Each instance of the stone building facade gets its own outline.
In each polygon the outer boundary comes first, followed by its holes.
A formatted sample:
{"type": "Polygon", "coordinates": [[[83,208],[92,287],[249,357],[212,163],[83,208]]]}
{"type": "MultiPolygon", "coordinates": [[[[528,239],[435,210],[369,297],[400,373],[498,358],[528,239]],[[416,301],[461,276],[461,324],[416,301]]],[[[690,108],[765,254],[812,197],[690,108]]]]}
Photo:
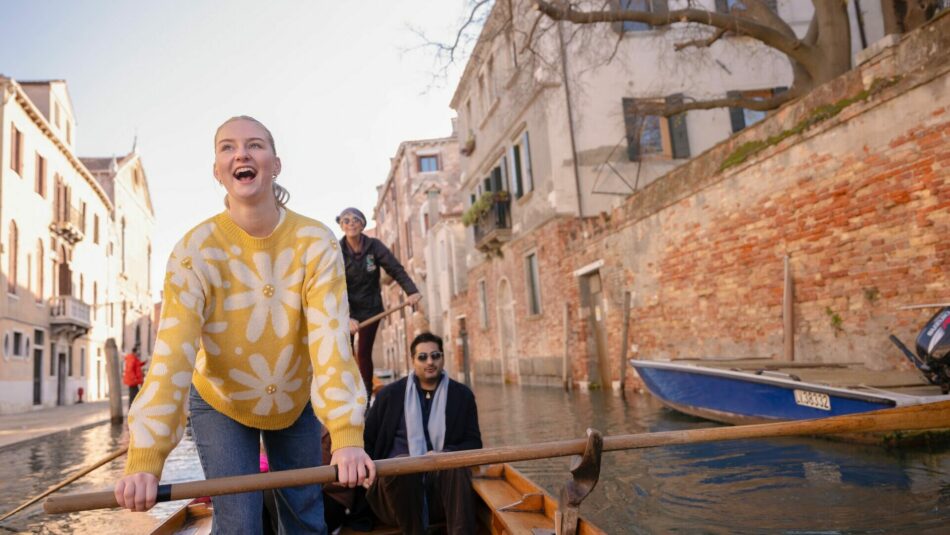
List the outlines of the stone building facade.
{"type": "MultiPolygon", "coordinates": [[[[689,55],[672,57],[674,44],[685,40],[680,28],[656,29],[641,25],[553,26],[530,53],[517,40],[528,34],[530,1],[494,5],[450,105],[458,112],[463,196],[467,196],[464,218],[471,225],[466,263],[467,287],[452,302],[458,317],[452,327],[454,337],[465,327],[476,380],[540,384],[619,385],[626,374],[621,358],[624,294],[629,292],[632,302],[628,355],[657,356],[638,336],[666,337],[666,344],[684,348],[682,334],[645,324],[637,314],[658,283],[646,273],[664,277],[676,267],[665,267],[659,275],[651,243],[680,236],[681,229],[659,228],[624,234],[618,230],[624,208],[671,187],[673,177],[707,159],[731,136],[747,136],[767,115],[740,109],[697,110],[669,119],[631,115],[628,103],[643,99],[712,98],[739,92],[751,96],[782,91],[792,81],[788,61],[750,40],[733,37],[704,51],[704,63],[689,55]],[[615,50],[612,62],[602,64],[590,50],[615,50]]],[[[774,343],[775,333],[748,317],[745,336],[721,333],[722,348],[701,348],[737,357],[751,351],[750,343],[774,343]]],[[[801,36],[812,16],[810,3],[793,0],[773,3],[773,9],[801,36]]],[[[852,30],[854,52],[884,35],[879,10],[864,10],[863,28],[852,30]]],[[[743,204],[742,193],[723,191],[716,207],[703,200],[704,211],[743,204]]],[[[729,309],[720,309],[706,319],[736,328],[737,302],[729,309]]],[[[746,292],[751,308],[759,307],[765,298],[746,292]]],[[[653,207],[666,218],[676,202],[653,207]]],[[[691,284],[699,272],[678,275],[691,284]]],[[[675,319],[685,322],[691,316],[684,308],[675,319]]],[[[673,9],[680,3],[671,1],[659,7],[673,9]]],[[[749,291],[738,281],[736,291],[749,291]]]]}
{"type": "Polygon", "coordinates": [[[76,153],[77,121],[64,80],[26,82],[0,77],[0,232],[2,248],[0,273],[6,290],[0,300],[0,334],[4,343],[0,368],[0,413],[17,412],[36,407],[75,403],[82,388],[84,401],[107,397],[105,341],[112,337],[127,348],[136,324],[147,323],[151,311],[148,282],[150,245],[154,219],[141,161],[136,153],[112,160],[109,169],[91,168],[76,153]]]}
{"type": "MultiPolygon", "coordinates": [[[[457,195],[459,171],[459,155],[457,138],[454,132],[449,137],[402,142],[391,160],[390,172],[385,182],[378,189],[378,199],[374,210],[375,234],[398,258],[423,295],[421,308],[427,312],[436,309],[435,328],[426,322],[422,310],[406,308],[383,319],[378,332],[376,348],[382,347],[382,353],[375,363],[377,368],[391,369],[400,375],[409,371],[408,346],[415,333],[422,329],[431,329],[438,334],[444,333],[438,323],[444,312],[443,301],[428,280],[432,274],[428,262],[427,237],[443,215],[458,211],[457,195]]],[[[383,280],[383,305],[388,309],[405,300],[405,293],[397,283],[384,275],[383,280]]]]}

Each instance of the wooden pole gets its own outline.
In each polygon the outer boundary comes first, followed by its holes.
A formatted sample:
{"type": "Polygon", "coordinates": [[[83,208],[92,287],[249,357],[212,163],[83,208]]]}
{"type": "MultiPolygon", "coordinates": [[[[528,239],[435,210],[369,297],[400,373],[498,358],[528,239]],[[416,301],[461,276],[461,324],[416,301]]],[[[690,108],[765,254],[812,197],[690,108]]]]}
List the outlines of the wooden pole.
{"type": "Polygon", "coordinates": [[[123,420],[122,393],[122,384],[120,374],[121,370],[118,351],[114,338],[108,338],[105,345],[107,378],[109,386],[109,394],[111,422],[114,424],[121,424],[123,420]]]}
{"type": "Polygon", "coordinates": [[[794,297],[793,282],[790,267],[790,260],[787,254],[784,259],[784,283],[783,306],[783,323],[784,345],[784,360],[790,362],[794,361],[794,297]]]}
{"type": "Polygon", "coordinates": [[[625,398],[625,382],[626,370],[629,365],[627,362],[627,354],[629,339],[629,327],[630,313],[631,293],[629,290],[624,292],[624,301],[622,318],[622,333],[621,337],[622,343],[619,363],[620,369],[619,379],[620,377],[620,386],[621,396],[625,398]]]}
{"type": "Polygon", "coordinates": [[[563,323],[563,329],[564,349],[562,363],[562,384],[565,390],[569,392],[572,390],[572,373],[570,373],[569,343],[570,325],[570,319],[569,304],[565,302],[564,306],[563,323]]]}
{"type": "Polygon", "coordinates": [[[37,502],[43,498],[79,479],[103,465],[125,454],[129,448],[124,447],[99,460],[58,484],[51,487],[42,493],[21,504],[21,505],[0,517],[0,522],[37,502]]]}
{"type": "MultiPolygon", "coordinates": [[[[900,407],[871,412],[820,419],[737,426],[728,426],[604,437],[603,451],[612,451],[728,440],[754,439],[809,435],[930,429],[950,427],[950,400],[934,403],[900,407]]],[[[554,442],[442,453],[413,457],[401,457],[376,461],[377,476],[392,476],[498,463],[522,461],[583,454],[588,439],[574,439],[554,442]]],[[[159,486],[159,502],[295,486],[318,483],[323,484],[336,481],[336,466],[323,466],[311,468],[271,472],[159,486]]],[[[43,506],[47,513],[64,513],[86,510],[118,507],[113,492],[109,491],[49,497],[43,506]]]]}
{"type": "Polygon", "coordinates": [[[410,304],[407,300],[393,307],[375,315],[359,323],[358,327],[362,328],[378,321],[393,313],[410,304]]]}

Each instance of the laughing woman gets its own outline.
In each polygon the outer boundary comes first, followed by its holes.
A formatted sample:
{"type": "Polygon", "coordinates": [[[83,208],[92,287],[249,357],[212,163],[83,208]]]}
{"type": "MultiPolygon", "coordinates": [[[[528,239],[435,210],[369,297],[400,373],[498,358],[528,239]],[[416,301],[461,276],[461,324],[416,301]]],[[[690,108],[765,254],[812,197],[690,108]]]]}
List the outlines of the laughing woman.
{"type": "MultiPolygon", "coordinates": [[[[321,465],[321,421],[329,429],[335,449],[330,462],[338,466],[339,481],[351,487],[375,478],[375,467],[362,448],[363,420],[366,393],[348,342],[348,309],[343,258],[338,243],[326,226],[283,208],[289,193],[274,182],[282,169],[270,131],[255,119],[245,116],[230,118],[216,130],[214,176],[226,190],[225,210],[195,227],[176,245],[168,263],[159,333],[149,373],[128,417],[131,439],[125,476],[114,485],[118,504],[136,512],[152,508],[165,459],[183,435],[185,419],[184,401],[188,395],[195,443],[207,479],[259,472],[259,444],[262,439],[273,471],[321,465]]],[[[319,484],[278,490],[278,516],[282,533],[326,533],[319,484]]],[[[261,533],[262,501],[260,492],[213,497],[214,533],[261,533]]]]}

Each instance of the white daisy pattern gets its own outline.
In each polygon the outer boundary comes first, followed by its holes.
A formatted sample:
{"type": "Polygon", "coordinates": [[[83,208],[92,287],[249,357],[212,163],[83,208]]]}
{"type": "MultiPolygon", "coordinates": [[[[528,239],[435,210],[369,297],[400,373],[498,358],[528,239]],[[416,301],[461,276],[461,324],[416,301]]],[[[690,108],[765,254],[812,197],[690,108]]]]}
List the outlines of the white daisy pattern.
{"type": "Polygon", "coordinates": [[[324,311],[309,306],[306,311],[307,318],[311,328],[308,335],[310,344],[318,343],[316,357],[319,365],[325,365],[336,351],[345,362],[351,358],[349,342],[349,332],[346,327],[349,323],[349,310],[345,295],[339,300],[333,292],[327,292],[324,301],[324,311]]]}
{"type": "Polygon", "coordinates": [[[220,334],[227,330],[228,322],[209,322],[204,325],[202,337],[202,346],[206,354],[215,356],[220,355],[221,351],[220,347],[214,342],[212,335],[220,334]]]}
{"type": "Polygon", "coordinates": [[[356,380],[353,374],[345,371],[341,376],[344,388],[327,388],[325,394],[326,398],[341,403],[329,411],[328,415],[331,420],[349,415],[349,423],[352,425],[360,425],[363,421],[363,413],[366,401],[366,391],[362,380],[356,380]]]}
{"type": "Polygon", "coordinates": [[[224,309],[228,311],[253,307],[246,329],[247,341],[254,342],[259,340],[264,331],[269,315],[275,334],[280,337],[286,336],[289,330],[290,324],[286,307],[294,309],[299,307],[301,298],[297,285],[303,280],[304,269],[300,268],[290,271],[294,253],[292,248],[287,248],[279,254],[272,264],[270,254],[263,252],[256,252],[253,256],[256,272],[239,260],[234,259],[229,262],[229,266],[234,276],[250,290],[231,295],[224,300],[224,309]]]}
{"type": "Polygon", "coordinates": [[[326,403],[320,391],[331,379],[336,372],[335,367],[330,367],[325,374],[318,375],[314,380],[311,386],[311,402],[314,407],[321,409],[326,407],[326,403]]]}
{"type": "MultiPolygon", "coordinates": [[[[313,238],[310,243],[305,252],[302,259],[302,263],[307,264],[320,256],[320,252],[326,249],[328,243],[332,243],[335,239],[330,231],[325,228],[314,226],[309,226],[299,229],[296,235],[299,238],[313,238]]],[[[338,275],[334,272],[334,276],[338,275]]]]}
{"type": "Polygon", "coordinates": [[[176,411],[176,406],[172,404],[160,404],[149,406],[155,397],[159,389],[159,381],[152,381],[148,386],[134,401],[130,410],[129,427],[133,442],[136,448],[147,448],[156,444],[155,436],[167,437],[171,434],[171,430],[167,424],[161,421],[159,417],[170,415],[176,411]]]}
{"type": "Polygon", "coordinates": [[[256,377],[242,370],[232,369],[228,375],[232,379],[250,389],[235,393],[230,397],[235,400],[259,400],[251,412],[258,415],[266,416],[271,414],[275,404],[278,414],[289,411],[295,406],[288,393],[298,390],[302,384],[302,379],[294,377],[302,360],[293,356],[293,345],[288,345],[281,352],[272,372],[266,360],[261,354],[254,354],[249,357],[248,361],[256,377]]]}
{"type": "Polygon", "coordinates": [[[172,282],[182,288],[188,278],[188,270],[194,270],[201,273],[208,282],[217,287],[222,286],[222,279],[220,271],[212,261],[222,261],[228,258],[227,252],[215,247],[201,247],[213,232],[213,224],[209,223],[198,227],[183,240],[177,244],[173,252],[173,257],[177,261],[169,263],[168,269],[172,282]]]}

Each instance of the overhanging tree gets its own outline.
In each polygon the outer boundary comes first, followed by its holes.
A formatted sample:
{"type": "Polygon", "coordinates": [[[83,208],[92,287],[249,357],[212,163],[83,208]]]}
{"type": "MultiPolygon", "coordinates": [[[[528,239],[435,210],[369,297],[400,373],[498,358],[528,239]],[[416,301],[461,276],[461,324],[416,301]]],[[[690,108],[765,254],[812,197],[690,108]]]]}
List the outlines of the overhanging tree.
{"type": "MultiPolygon", "coordinates": [[[[644,23],[656,28],[676,27],[688,29],[681,34],[692,36],[674,44],[676,52],[690,48],[709,48],[725,36],[749,38],[784,55],[790,63],[794,80],[788,91],[776,92],[765,98],[752,98],[738,94],[720,98],[699,100],[691,99],[644,101],[638,104],[638,113],[669,116],[692,110],[728,107],[764,111],[772,110],[849,70],[851,66],[851,25],[846,0],[812,0],[814,13],[804,36],[798,37],[789,24],[776,14],[764,0],[717,1],[718,10],[709,10],[689,0],[684,8],[665,10],[666,2],[653,2],[652,12],[630,8],[631,2],[618,0],[529,0],[532,4],[535,18],[526,30],[516,31],[521,49],[537,54],[535,44],[545,32],[544,23],[548,23],[547,30],[562,21],[575,29],[600,27],[607,31],[613,25],[628,23],[644,23]]],[[[883,0],[886,30],[890,33],[909,30],[932,18],[940,0],[883,0]]],[[[449,62],[454,61],[464,43],[465,32],[479,26],[486,20],[485,12],[495,3],[489,0],[472,0],[467,18],[461,26],[454,42],[449,44],[433,43],[449,62]]],[[[518,26],[509,20],[493,31],[506,31],[518,26]]],[[[507,3],[507,13],[514,13],[512,5],[523,0],[499,0],[507,3]]]]}

